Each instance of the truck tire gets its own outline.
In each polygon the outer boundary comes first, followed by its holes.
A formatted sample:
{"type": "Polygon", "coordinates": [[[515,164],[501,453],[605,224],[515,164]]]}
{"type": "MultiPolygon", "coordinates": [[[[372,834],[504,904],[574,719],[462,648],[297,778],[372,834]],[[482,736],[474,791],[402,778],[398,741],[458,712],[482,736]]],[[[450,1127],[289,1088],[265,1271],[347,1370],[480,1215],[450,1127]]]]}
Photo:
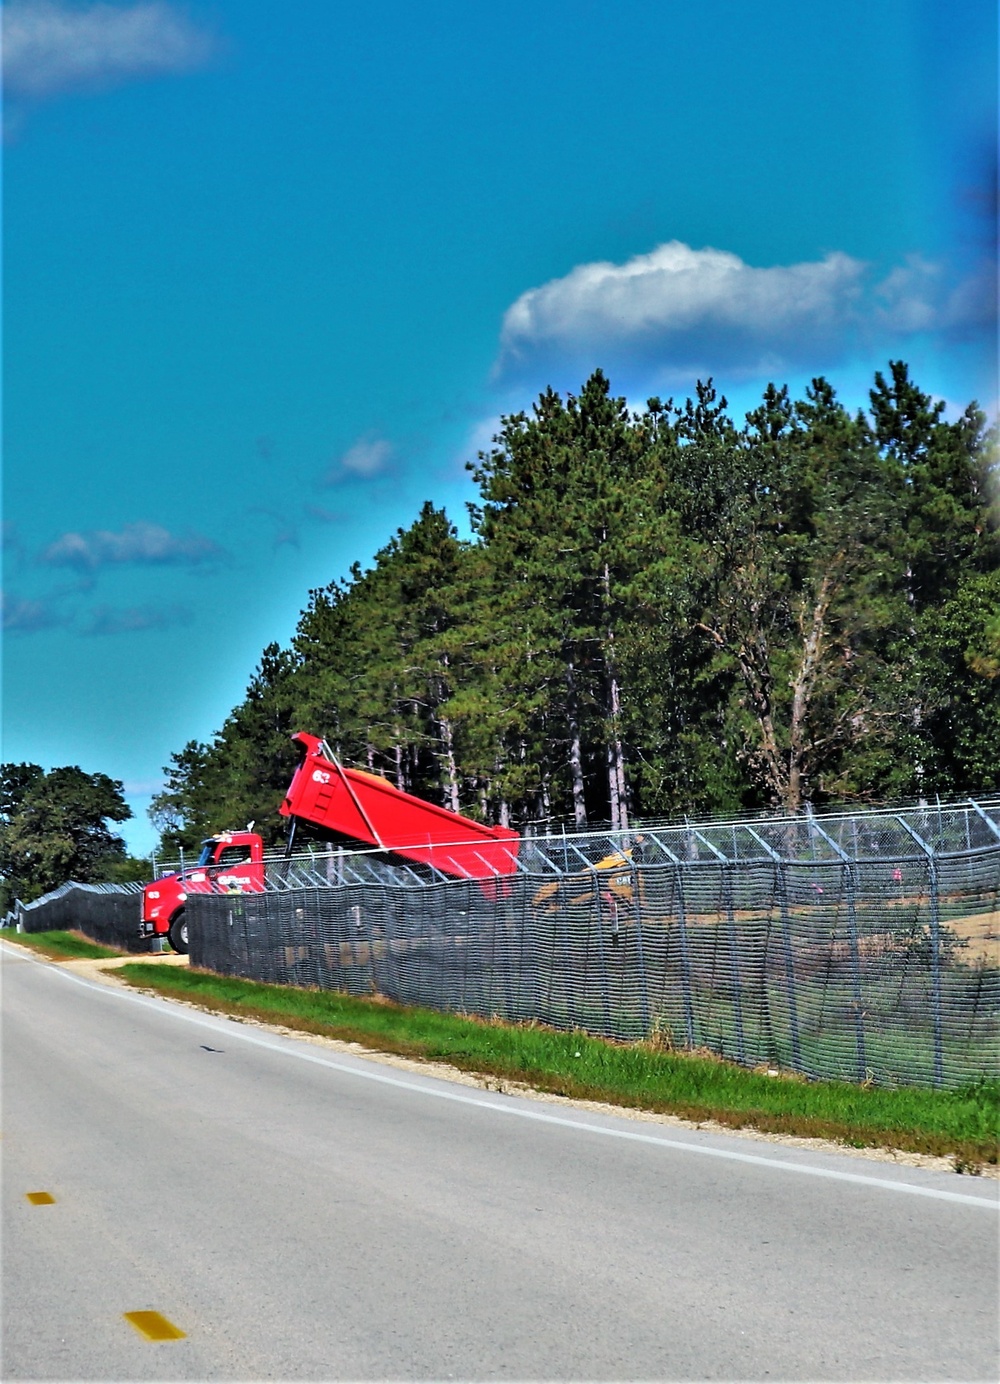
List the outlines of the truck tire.
{"type": "Polygon", "coordinates": [[[187,954],[189,950],[188,935],[188,927],[185,910],[181,909],[177,912],[171,921],[168,936],[169,943],[175,952],[181,954],[187,954]]]}

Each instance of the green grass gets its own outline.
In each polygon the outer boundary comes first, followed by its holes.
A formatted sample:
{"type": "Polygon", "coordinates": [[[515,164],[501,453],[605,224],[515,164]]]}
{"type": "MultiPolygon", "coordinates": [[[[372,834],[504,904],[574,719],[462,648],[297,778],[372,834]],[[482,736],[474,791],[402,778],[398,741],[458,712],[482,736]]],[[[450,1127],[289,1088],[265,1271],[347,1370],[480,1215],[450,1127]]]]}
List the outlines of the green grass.
{"type": "Polygon", "coordinates": [[[75,932],[67,931],[46,931],[48,932],[10,934],[9,940],[41,953],[54,960],[89,959],[108,959],[122,956],[123,952],[97,944],[75,932]]]}
{"type": "Polygon", "coordinates": [[[733,1127],[827,1139],[859,1147],[879,1147],[951,1157],[961,1171],[997,1162],[1000,1127],[1000,1081],[980,1081],[959,1090],[868,1089],[842,1082],[809,1082],[785,1075],[775,1078],[708,1056],[664,1051],[653,1042],[619,1043],[530,1024],[517,1025],[477,1019],[332,992],[271,985],[195,971],[132,962],[116,972],[127,982],[240,1018],[257,1019],[419,1059],[444,1061],[464,1070],[573,1098],[590,1099],[733,1127]]]}

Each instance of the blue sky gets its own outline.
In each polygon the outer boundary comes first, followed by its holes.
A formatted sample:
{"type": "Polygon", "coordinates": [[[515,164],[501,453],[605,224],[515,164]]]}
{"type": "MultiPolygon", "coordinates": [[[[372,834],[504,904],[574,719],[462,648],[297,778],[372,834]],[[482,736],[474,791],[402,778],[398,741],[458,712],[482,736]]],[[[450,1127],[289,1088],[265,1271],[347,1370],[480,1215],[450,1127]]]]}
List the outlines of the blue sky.
{"type": "Polygon", "coordinates": [[[524,406],[547,384],[574,389],[597,364],[636,405],[651,393],[687,395],[698,375],[712,375],[738,407],[749,407],[769,377],[796,386],[824,372],[853,406],[890,356],[908,358],[921,385],[959,409],[973,396],[996,408],[994,233],[997,44],[994,6],[979,0],[794,0],[559,2],[238,0],[93,4],[10,0],[4,11],[5,759],[79,765],[123,779],[137,817],[125,834],[137,852],[154,841],[144,811],[171,752],[216,730],[242,693],[266,642],[288,640],[309,592],[363,562],[430,497],[460,521],[472,492],[464,469],[502,412],[524,406]]]}

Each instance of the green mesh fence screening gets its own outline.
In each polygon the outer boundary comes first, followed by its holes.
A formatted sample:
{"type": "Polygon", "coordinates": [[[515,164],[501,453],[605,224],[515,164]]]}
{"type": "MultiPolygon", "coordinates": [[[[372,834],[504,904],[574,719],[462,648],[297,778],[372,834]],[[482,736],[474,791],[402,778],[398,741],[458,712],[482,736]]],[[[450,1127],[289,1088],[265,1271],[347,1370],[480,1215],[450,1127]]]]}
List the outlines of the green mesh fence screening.
{"type": "Polygon", "coordinates": [[[372,852],[332,852],[270,864],[268,892],[245,896],[191,895],[188,901],[192,964],[269,982],[334,989],[469,1014],[543,1023],[629,1041],[656,1032],[682,1049],[706,1049],[749,1066],[772,1065],[814,1077],[944,1087],[997,1075],[1000,1028],[1000,842],[996,807],[967,806],[949,810],[692,826],[525,841],[518,873],[492,882],[434,879],[372,852]]]}

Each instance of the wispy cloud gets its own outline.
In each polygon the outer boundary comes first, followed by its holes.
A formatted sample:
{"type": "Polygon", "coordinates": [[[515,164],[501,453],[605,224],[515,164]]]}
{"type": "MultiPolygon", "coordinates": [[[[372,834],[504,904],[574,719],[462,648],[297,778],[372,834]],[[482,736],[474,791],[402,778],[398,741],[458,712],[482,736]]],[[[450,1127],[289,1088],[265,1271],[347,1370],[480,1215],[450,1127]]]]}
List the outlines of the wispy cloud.
{"type": "Polygon", "coordinates": [[[391,442],[374,434],[367,434],[360,438],[337,459],[328,470],[322,482],[326,488],[350,478],[370,479],[383,474],[388,470],[393,450],[391,442]]]}
{"type": "Polygon", "coordinates": [[[130,5],[100,3],[84,6],[67,4],[62,0],[11,0],[3,10],[3,74],[7,95],[33,102],[72,91],[94,90],[134,80],[189,71],[206,63],[217,48],[216,40],[175,7],[162,0],[142,0],[130,5]]]}
{"type": "Polygon", "coordinates": [[[102,605],[95,608],[83,633],[92,636],[131,634],[148,630],[163,630],[174,626],[190,624],[193,619],[193,611],[184,605],[120,607],[102,605]]]}
{"type": "Polygon", "coordinates": [[[303,512],[306,517],[325,524],[329,524],[341,522],[351,517],[351,511],[346,509],[333,510],[307,502],[303,507],[303,512]]]}
{"type": "Polygon", "coordinates": [[[217,563],[225,557],[224,551],[214,541],[197,534],[173,534],[160,525],[143,522],[124,525],[121,531],[99,530],[65,533],[41,553],[41,562],[54,566],[65,566],[87,571],[110,565],[194,566],[217,563]]]}
{"type": "Polygon", "coordinates": [[[58,598],[21,598],[5,591],[0,596],[0,609],[2,613],[2,630],[9,634],[30,634],[69,623],[69,618],[57,605],[58,598]]]}
{"type": "Polygon", "coordinates": [[[671,241],[621,264],[603,261],[579,265],[566,275],[521,295],[504,314],[497,375],[515,375],[548,359],[572,365],[643,363],[682,373],[712,373],[721,368],[747,374],[841,354],[858,340],[935,330],[949,331],[974,326],[984,310],[975,285],[954,283],[941,268],[915,258],[878,281],[870,266],[842,252],[832,252],[820,260],[766,268],[753,267],[733,253],[671,241]]]}
{"type": "Polygon", "coordinates": [[[4,519],[0,528],[0,543],[9,570],[11,565],[20,567],[25,555],[25,550],[17,527],[13,520],[4,519]]]}
{"type": "Polygon", "coordinates": [[[123,784],[123,791],[127,797],[147,797],[159,792],[164,788],[165,784],[162,778],[125,780],[123,784]]]}
{"type": "Polygon", "coordinates": [[[274,527],[273,532],[273,551],[283,546],[287,546],[297,549],[300,545],[300,538],[298,525],[279,509],[263,505],[248,506],[247,513],[263,515],[270,520],[274,527]]]}

